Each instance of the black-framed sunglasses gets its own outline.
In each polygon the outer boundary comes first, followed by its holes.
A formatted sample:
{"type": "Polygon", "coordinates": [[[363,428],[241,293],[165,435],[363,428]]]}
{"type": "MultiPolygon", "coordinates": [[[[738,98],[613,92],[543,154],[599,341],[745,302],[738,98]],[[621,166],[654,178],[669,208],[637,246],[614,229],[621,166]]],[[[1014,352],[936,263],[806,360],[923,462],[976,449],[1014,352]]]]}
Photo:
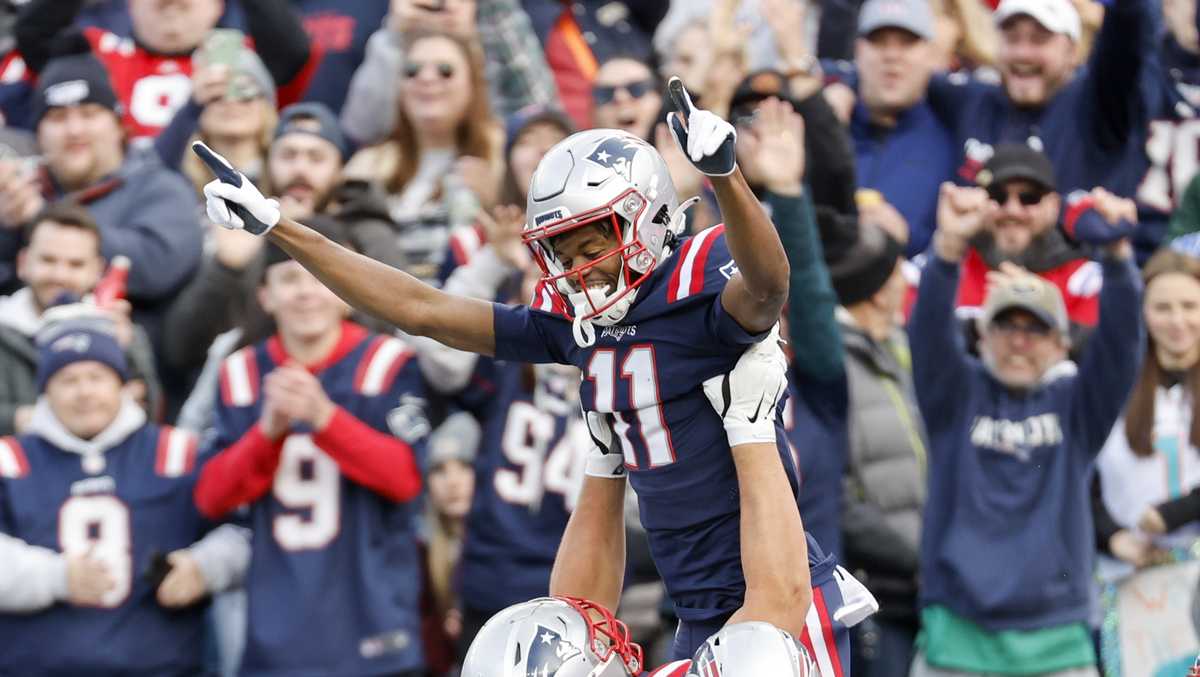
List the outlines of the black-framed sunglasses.
{"type": "MultiPolygon", "coordinates": [[[[1047,194],[1047,191],[1031,190],[1023,190],[1015,194],[1020,204],[1027,207],[1034,206],[1041,202],[1047,194]]],[[[1002,206],[1006,205],[1010,197],[1010,193],[1002,186],[993,186],[988,187],[987,192],[990,200],[1002,206]]]]}
{"type": "Polygon", "coordinates": [[[423,71],[426,66],[430,66],[435,67],[438,74],[442,79],[447,80],[453,77],[455,69],[452,64],[445,62],[420,62],[410,61],[405,64],[404,69],[404,74],[407,79],[414,79],[423,71]]]}
{"type": "Polygon", "coordinates": [[[618,91],[625,90],[633,99],[639,99],[655,89],[655,82],[651,78],[618,85],[604,86],[597,85],[593,87],[593,99],[596,106],[604,105],[613,101],[618,91]]]}

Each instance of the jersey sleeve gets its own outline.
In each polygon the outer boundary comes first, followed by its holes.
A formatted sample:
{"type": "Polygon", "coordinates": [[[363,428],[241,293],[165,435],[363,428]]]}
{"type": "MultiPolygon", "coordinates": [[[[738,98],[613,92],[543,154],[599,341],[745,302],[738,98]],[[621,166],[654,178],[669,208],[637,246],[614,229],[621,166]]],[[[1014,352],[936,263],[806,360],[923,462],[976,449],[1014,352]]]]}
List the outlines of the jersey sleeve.
{"type": "Polygon", "coordinates": [[[398,338],[378,336],[362,359],[355,382],[356,391],[363,399],[353,410],[339,405],[331,422],[313,436],[314,442],[332,458],[346,477],[391,501],[402,502],[414,500],[421,492],[421,475],[419,462],[429,430],[425,388],[417,362],[398,338]]]}
{"type": "Polygon", "coordinates": [[[765,337],[768,332],[748,332],[724,309],[721,299],[726,285],[739,271],[727,245],[723,224],[706,229],[684,243],[681,247],[667,285],[667,301],[669,305],[707,302],[710,307],[705,319],[705,329],[709,337],[722,344],[738,346],[755,343],[765,337]]]}
{"type": "Polygon", "coordinates": [[[534,310],[527,306],[494,304],[495,358],[501,360],[535,363],[569,363],[562,345],[561,340],[572,340],[568,320],[544,311],[534,310]]]}

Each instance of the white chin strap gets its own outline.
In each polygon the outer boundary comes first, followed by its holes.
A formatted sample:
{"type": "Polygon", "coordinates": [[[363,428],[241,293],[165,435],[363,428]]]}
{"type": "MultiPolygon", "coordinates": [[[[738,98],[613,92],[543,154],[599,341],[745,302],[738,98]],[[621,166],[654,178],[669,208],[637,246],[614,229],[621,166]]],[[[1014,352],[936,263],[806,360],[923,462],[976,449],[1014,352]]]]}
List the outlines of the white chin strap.
{"type": "Polygon", "coordinates": [[[630,292],[597,316],[587,319],[581,319],[597,308],[604,307],[609,301],[611,286],[607,285],[602,288],[589,288],[569,294],[568,298],[574,309],[573,335],[578,347],[585,348],[595,344],[595,331],[593,325],[610,326],[622,320],[633,300],[634,293],[630,292]]]}

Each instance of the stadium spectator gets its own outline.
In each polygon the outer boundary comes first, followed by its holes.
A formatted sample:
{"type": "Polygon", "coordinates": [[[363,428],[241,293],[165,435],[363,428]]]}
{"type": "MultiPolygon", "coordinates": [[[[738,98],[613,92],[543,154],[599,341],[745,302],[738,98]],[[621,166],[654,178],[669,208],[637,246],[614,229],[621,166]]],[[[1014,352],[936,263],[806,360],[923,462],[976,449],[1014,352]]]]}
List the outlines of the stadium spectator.
{"type": "Polygon", "coordinates": [[[217,520],[242,505],[249,505],[249,520],[256,534],[246,587],[249,613],[241,675],[307,670],[327,674],[397,674],[416,677],[424,666],[419,631],[420,572],[413,501],[422,491],[417,455],[429,426],[424,417],[423,385],[411,354],[398,339],[376,335],[345,319],[349,309],[309,273],[275,246],[269,244],[258,299],[274,320],[278,332],[231,355],[222,366],[212,448],[218,452],[202,471],[194,495],[202,513],[217,520]],[[338,619],[333,623],[313,623],[316,618],[338,619]]]}
{"type": "Polygon", "coordinates": [[[621,129],[643,139],[649,140],[662,108],[663,102],[660,86],[652,69],[645,63],[629,56],[617,55],[602,63],[598,69],[592,85],[592,120],[595,127],[621,129]]]}
{"type": "MultiPolygon", "coordinates": [[[[456,662],[456,642],[461,638],[463,627],[460,593],[462,577],[459,571],[467,519],[475,492],[476,475],[474,465],[480,441],[480,426],[469,413],[459,412],[449,417],[430,435],[426,465],[427,501],[425,512],[423,540],[422,631],[428,671],[435,677],[448,674],[456,662]]],[[[495,580],[496,571],[489,571],[483,578],[495,580]]]]}
{"type": "MultiPolygon", "coordinates": [[[[123,37],[98,27],[82,28],[82,38],[108,71],[121,106],[124,124],[132,137],[155,136],[169,123],[174,112],[188,100],[191,90],[192,54],[207,40],[223,11],[222,0],[197,0],[185,3],[167,3],[156,0],[129,0],[133,38],[123,37]]],[[[286,0],[260,0],[240,4],[248,26],[249,37],[278,87],[278,104],[286,105],[299,99],[306,90],[321,55],[313,49],[296,13],[286,0]]],[[[17,45],[30,70],[39,75],[62,45],[77,42],[69,28],[86,0],[32,0],[20,15],[16,28],[17,45]]]]}
{"type": "MultiPolygon", "coordinates": [[[[844,347],[848,398],[849,448],[841,520],[846,566],[880,599],[880,612],[855,628],[853,673],[870,677],[906,677],[918,626],[916,606],[921,517],[926,495],[926,438],[913,388],[910,350],[900,320],[908,286],[902,272],[902,244],[871,222],[860,222],[857,238],[850,247],[830,252],[830,274],[841,305],[838,316],[844,347]]],[[[815,482],[829,482],[824,475],[815,482]]]]}
{"type": "MultiPolygon", "coordinates": [[[[1096,264],[1086,258],[1082,249],[1067,238],[1057,226],[1063,207],[1063,199],[1056,190],[1056,180],[1049,160],[1044,154],[1020,144],[999,145],[978,177],[987,190],[990,200],[1000,207],[985,214],[983,229],[971,241],[963,266],[957,299],[960,317],[976,317],[985,300],[988,274],[1007,260],[1052,282],[1059,290],[1065,302],[1072,329],[1073,344],[1081,344],[1087,330],[1095,326],[1098,316],[1101,277],[1096,264]]],[[[1081,220],[1099,218],[1095,210],[1087,209],[1087,203],[1077,202],[1065,211],[1064,220],[1074,224],[1081,220]]]]}
{"type": "Polygon", "coordinates": [[[1148,343],[1139,379],[1121,420],[1117,423],[1097,460],[1102,499],[1113,524],[1102,541],[1111,555],[1139,567],[1152,563],[1156,548],[1190,547],[1198,532],[1194,523],[1200,516],[1197,506],[1200,483],[1200,417],[1195,416],[1196,401],[1193,395],[1200,381],[1200,260],[1171,250],[1162,250],[1149,260],[1143,272],[1146,286],[1143,311],[1148,333],[1148,343]]]}
{"type": "Polygon", "coordinates": [[[790,138],[777,145],[770,134],[759,129],[759,122],[765,115],[764,109],[771,100],[785,104],[780,111],[790,107],[803,118],[801,128],[804,145],[804,161],[816,169],[803,175],[804,184],[808,187],[814,206],[828,207],[838,213],[852,213],[855,208],[854,197],[855,169],[849,134],[839,121],[820,91],[820,78],[808,73],[786,76],[782,71],[764,70],[748,74],[738,85],[731,99],[731,119],[740,132],[739,161],[748,180],[761,199],[771,189],[763,177],[761,165],[777,163],[785,157],[781,148],[792,148],[790,138]]]}
{"type": "MultiPolygon", "coordinates": [[[[1010,265],[994,276],[982,317],[981,361],[969,356],[953,316],[953,301],[960,263],[971,239],[983,226],[990,203],[985,190],[942,185],[933,258],[923,271],[919,296],[909,326],[917,398],[929,437],[929,486],[921,542],[921,629],[911,675],[915,677],[955,675],[1097,675],[1095,652],[1087,623],[1093,558],[1088,469],[1116,421],[1136,377],[1135,357],[1141,348],[1140,290],[1127,237],[1105,246],[1101,265],[1104,277],[1099,324],[1077,370],[1066,360],[1068,321],[1063,299],[1055,285],[1010,265]]],[[[1109,197],[1098,205],[1111,225],[1133,214],[1132,202],[1109,197]]]]}
{"type": "MultiPolygon", "coordinates": [[[[28,237],[29,243],[17,256],[17,275],[26,286],[11,296],[0,297],[0,435],[23,434],[31,421],[38,394],[36,375],[38,354],[35,338],[47,309],[66,300],[79,300],[91,291],[100,279],[104,266],[99,228],[83,208],[60,202],[44,209],[30,226],[28,237]]],[[[130,368],[129,388],[139,390],[140,397],[135,397],[152,418],[162,411],[162,392],[155,371],[154,355],[144,331],[130,322],[128,302],[116,301],[110,315],[117,328],[117,336],[130,368]]]]}
{"type": "Polygon", "coordinates": [[[1053,164],[1057,188],[1062,194],[1101,186],[1120,194],[1132,194],[1140,178],[1127,160],[1130,141],[1146,122],[1148,113],[1135,94],[1139,87],[1138,77],[1153,48],[1149,41],[1150,3],[1140,0],[1116,0],[1106,8],[1103,23],[1085,68],[1080,68],[1077,50],[1082,34],[1080,15],[1070,0],[1004,0],[993,15],[1001,35],[996,59],[1003,83],[998,85],[962,76],[934,76],[927,95],[930,105],[953,133],[961,161],[956,171],[960,182],[973,183],[998,144],[1037,141],[1053,164]]]}
{"type": "Polygon", "coordinates": [[[581,130],[593,126],[589,117],[591,88],[599,65],[617,53],[628,54],[645,63],[652,63],[651,37],[668,10],[668,3],[597,0],[579,0],[568,3],[561,0],[522,0],[522,4],[542,45],[546,60],[553,74],[560,96],[560,104],[581,130]]]}
{"type": "Polygon", "coordinates": [[[359,144],[374,144],[387,140],[397,127],[402,82],[398,76],[403,73],[408,43],[416,35],[427,33],[447,33],[481,45],[485,59],[484,86],[498,115],[507,116],[529,105],[558,105],[558,97],[554,81],[537,38],[518,0],[447,0],[442,10],[433,9],[414,0],[392,0],[390,13],[384,26],[371,37],[363,63],[355,73],[341,113],[342,124],[348,135],[359,144]]]}
{"type": "Polygon", "coordinates": [[[266,171],[266,156],[278,120],[275,101],[275,85],[260,58],[249,47],[241,47],[236,65],[208,65],[193,72],[191,97],[173,116],[170,123],[154,140],[154,147],[165,165],[183,173],[188,178],[199,193],[210,175],[198,157],[189,150],[192,141],[201,140],[228,159],[237,168],[254,181],[260,182],[266,171]]]}
{"type": "Polygon", "coordinates": [[[249,544],[238,528],[223,527],[204,535],[213,526],[197,512],[191,497],[198,466],[195,437],[183,431],[149,423],[142,409],[121,388],[129,372],[109,319],[86,314],[91,310],[64,306],[54,311],[61,317],[39,334],[38,403],[25,435],[0,439],[0,585],[0,671],[15,674],[201,674],[204,605],[196,604],[206,595],[236,584],[247,569],[249,544]]]}
{"type": "Polygon", "coordinates": [[[903,217],[909,226],[910,234],[906,255],[912,257],[925,251],[932,233],[938,186],[952,177],[957,156],[950,133],[925,101],[925,93],[934,68],[933,41],[935,37],[934,19],[927,0],[871,0],[864,4],[859,19],[854,59],[859,73],[859,95],[851,116],[849,128],[854,141],[858,186],[878,191],[903,217]]]}
{"type": "Polygon", "coordinates": [[[480,206],[490,207],[495,202],[503,169],[503,132],[491,115],[484,79],[482,56],[476,44],[449,34],[428,34],[415,37],[407,44],[398,127],[388,143],[358,152],[346,167],[346,177],[376,183],[387,195],[386,207],[394,226],[397,245],[405,261],[404,270],[421,279],[432,280],[438,271],[451,229],[471,225],[480,206]]]}
{"type": "Polygon", "coordinates": [[[1198,124],[1196,110],[1200,103],[1200,35],[1195,0],[1165,0],[1162,4],[1162,18],[1166,28],[1157,47],[1158,57],[1142,75],[1140,84],[1149,112],[1149,121],[1138,157],[1126,159],[1142,173],[1136,196],[1139,202],[1139,232],[1135,241],[1142,253],[1150,253],[1163,241],[1164,229],[1169,240],[1197,228],[1196,198],[1200,197],[1192,187],[1200,154],[1194,142],[1194,130],[1198,124]],[[1182,220],[1190,220],[1191,227],[1181,225],[1182,220]]]}
{"type": "Polygon", "coordinates": [[[314,48],[320,50],[321,59],[304,96],[305,101],[322,103],[333,111],[340,111],[346,98],[353,74],[365,58],[368,41],[388,14],[388,4],[377,0],[293,0],[289,3],[299,15],[314,48]]]}
{"type": "Polygon", "coordinates": [[[183,178],[162,166],[153,154],[127,149],[118,113],[119,103],[101,64],[92,55],[73,55],[54,60],[42,71],[34,103],[34,121],[45,164],[39,173],[28,173],[12,162],[0,162],[0,260],[12,264],[21,245],[21,231],[48,202],[67,197],[86,207],[100,228],[102,255],[108,259],[121,253],[131,259],[128,289],[134,320],[143,325],[156,347],[161,337],[159,326],[166,302],[184,285],[199,264],[202,232],[197,222],[198,207],[195,195],[183,178]]]}

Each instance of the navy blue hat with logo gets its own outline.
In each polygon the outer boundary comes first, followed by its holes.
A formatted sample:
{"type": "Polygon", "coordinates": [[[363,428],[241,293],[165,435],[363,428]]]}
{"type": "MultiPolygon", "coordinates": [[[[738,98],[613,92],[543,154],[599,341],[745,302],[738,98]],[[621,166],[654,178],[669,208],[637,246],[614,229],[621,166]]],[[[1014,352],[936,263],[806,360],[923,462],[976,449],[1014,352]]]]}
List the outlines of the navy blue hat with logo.
{"type": "Polygon", "coordinates": [[[128,368],[124,353],[117,340],[112,320],[96,313],[94,308],[82,308],[78,306],[61,306],[48,310],[43,321],[43,327],[37,336],[39,355],[37,371],[37,385],[39,393],[44,392],[47,383],[58,371],[76,362],[93,361],[101,363],[113,369],[124,382],[128,377],[128,368]]]}
{"type": "Polygon", "coordinates": [[[86,103],[97,103],[121,115],[121,107],[104,66],[96,57],[89,53],[63,56],[51,60],[41,72],[31,106],[32,120],[34,127],[51,108],[79,105],[86,103]]]}
{"type": "Polygon", "coordinates": [[[274,138],[278,139],[283,136],[295,133],[309,134],[326,140],[338,149],[344,161],[349,155],[350,148],[340,127],[336,116],[326,105],[316,102],[303,102],[288,106],[281,112],[274,138]]]}

